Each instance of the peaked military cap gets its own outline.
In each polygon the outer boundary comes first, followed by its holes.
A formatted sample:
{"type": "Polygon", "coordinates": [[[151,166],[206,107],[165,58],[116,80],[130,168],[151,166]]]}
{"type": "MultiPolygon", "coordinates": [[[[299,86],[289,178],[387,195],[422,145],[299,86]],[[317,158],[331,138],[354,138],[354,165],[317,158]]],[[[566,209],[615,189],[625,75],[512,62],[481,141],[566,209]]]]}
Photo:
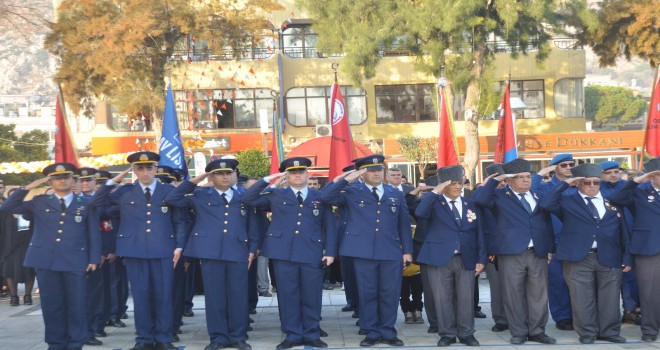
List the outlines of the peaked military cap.
{"type": "Polygon", "coordinates": [[[145,151],[137,152],[132,154],[127,157],[128,162],[134,165],[156,165],[160,159],[160,157],[157,153],[145,151]]]}
{"type": "Polygon", "coordinates": [[[84,168],[79,168],[77,169],[77,173],[80,179],[93,178],[97,178],[97,175],[99,171],[97,169],[86,167],[82,167],[84,168]]]}
{"type": "Polygon", "coordinates": [[[97,174],[96,179],[98,181],[108,180],[112,177],[110,172],[103,170],[99,170],[97,174]]]}
{"type": "Polygon", "coordinates": [[[485,169],[487,176],[494,175],[492,174],[504,175],[505,173],[504,167],[502,163],[495,163],[488,165],[485,169]]]}
{"type": "Polygon", "coordinates": [[[613,169],[619,169],[620,167],[620,163],[615,161],[605,161],[600,163],[601,167],[602,167],[602,171],[605,171],[613,169]]]}
{"type": "Polygon", "coordinates": [[[438,180],[440,183],[448,181],[458,181],[462,183],[463,181],[464,170],[462,166],[458,165],[452,166],[446,166],[441,168],[437,170],[438,180]]]}
{"type": "Polygon", "coordinates": [[[355,166],[356,165],[352,164],[347,166],[343,168],[342,167],[342,172],[347,172],[353,170],[355,170],[355,166]]]}
{"type": "Polygon", "coordinates": [[[567,161],[574,161],[572,154],[557,154],[549,163],[549,165],[554,165],[567,161]]]}
{"type": "Polygon", "coordinates": [[[600,178],[602,174],[602,168],[600,164],[588,163],[584,163],[570,169],[573,177],[586,177],[584,178],[596,177],[600,178]]]}
{"type": "Polygon", "coordinates": [[[213,173],[222,172],[233,172],[236,170],[239,163],[236,159],[217,159],[207,164],[206,169],[205,167],[205,172],[213,173]]]}
{"type": "Polygon", "coordinates": [[[359,170],[365,168],[369,170],[382,170],[384,167],[384,156],[380,155],[371,155],[365,157],[359,158],[355,160],[355,167],[359,170]]]}
{"type": "Polygon", "coordinates": [[[655,158],[644,163],[643,170],[648,173],[653,171],[660,170],[660,156],[659,158],[655,158]]]}
{"type": "Polygon", "coordinates": [[[504,164],[503,167],[505,174],[509,175],[521,173],[526,172],[531,172],[531,163],[525,159],[519,158],[504,164]]]}
{"type": "Polygon", "coordinates": [[[174,178],[173,174],[174,170],[172,167],[163,165],[158,165],[156,173],[156,176],[166,176],[174,178]]]}
{"type": "Polygon", "coordinates": [[[283,160],[280,164],[279,171],[282,172],[293,170],[304,170],[311,166],[311,162],[308,158],[304,157],[294,157],[283,160]]]}
{"type": "Polygon", "coordinates": [[[73,176],[76,174],[77,168],[73,164],[65,162],[58,162],[60,163],[55,163],[48,166],[43,169],[42,173],[46,176],[53,178],[59,178],[73,176]]]}

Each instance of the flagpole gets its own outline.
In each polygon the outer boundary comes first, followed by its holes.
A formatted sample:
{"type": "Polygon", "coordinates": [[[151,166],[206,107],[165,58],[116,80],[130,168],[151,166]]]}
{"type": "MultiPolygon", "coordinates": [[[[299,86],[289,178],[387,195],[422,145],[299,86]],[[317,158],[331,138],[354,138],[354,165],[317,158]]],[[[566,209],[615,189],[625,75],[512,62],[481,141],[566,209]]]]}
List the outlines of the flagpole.
{"type": "Polygon", "coordinates": [[[651,98],[649,109],[645,122],[644,138],[643,141],[642,151],[640,155],[640,159],[638,163],[638,170],[642,170],[644,156],[646,152],[646,145],[648,129],[648,120],[651,116],[651,109],[653,108],[652,103],[653,98],[657,86],[658,76],[660,69],[660,64],[655,68],[654,78],[652,83],[651,98]]]}

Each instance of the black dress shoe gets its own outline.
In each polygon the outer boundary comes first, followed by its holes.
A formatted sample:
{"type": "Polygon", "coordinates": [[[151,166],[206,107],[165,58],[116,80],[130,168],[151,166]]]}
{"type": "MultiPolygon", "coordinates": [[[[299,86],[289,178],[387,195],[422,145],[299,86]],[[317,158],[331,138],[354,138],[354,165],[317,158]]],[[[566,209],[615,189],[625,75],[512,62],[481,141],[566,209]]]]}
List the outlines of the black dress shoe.
{"type": "Polygon", "coordinates": [[[355,324],[355,326],[359,327],[359,320],[357,320],[355,324]]]}
{"type": "Polygon", "coordinates": [[[94,337],[93,337],[86,340],[85,345],[95,346],[102,345],[103,343],[103,342],[99,340],[94,337]]]}
{"type": "Polygon", "coordinates": [[[24,305],[33,305],[32,296],[28,294],[26,294],[23,299],[24,301],[24,305]]]}
{"type": "Polygon", "coordinates": [[[136,343],[134,347],[128,350],[154,350],[155,348],[153,344],[137,343],[136,343]]]}
{"type": "Polygon", "coordinates": [[[342,307],[341,311],[344,312],[348,312],[355,311],[355,309],[351,306],[349,305],[345,305],[347,306],[342,307]]]}
{"type": "Polygon", "coordinates": [[[107,337],[107,333],[103,330],[102,330],[95,332],[95,337],[107,337]]]}
{"type": "Polygon", "coordinates": [[[258,295],[262,297],[272,297],[272,294],[267,291],[261,291],[263,292],[259,292],[258,295]]]}
{"type": "Polygon", "coordinates": [[[605,341],[613,343],[625,343],[626,341],[626,339],[620,336],[616,335],[614,336],[603,336],[605,337],[598,336],[596,339],[598,340],[605,341]]]}
{"type": "Polygon", "coordinates": [[[205,350],[218,350],[223,348],[227,346],[225,344],[221,344],[213,342],[212,342],[203,349],[205,350]]]}
{"type": "Polygon", "coordinates": [[[437,344],[437,346],[442,347],[447,347],[451,345],[452,344],[456,343],[456,339],[452,337],[441,337],[437,344]]]}
{"type": "Polygon", "coordinates": [[[358,334],[359,335],[366,335],[369,334],[365,331],[361,329],[359,329],[358,334]]]}
{"type": "Polygon", "coordinates": [[[641,316],[633,311],[624,311],[624,313],[622,319],[622,323],[626,323],[638,325],[641,325],[641,316]]]}
{"type": "Polygon", "coordinates": [[[437,326],[430,326],[427,331],[427,333],[438,333],[439,331],[437,326]]]}
{"type": "Polygon", "coordinates": [[[249,324],[251,324],[255,322],[254,319],[253,320],[250,316],[249,319],[249,324]]]}
{"type": "Polygon", "coordinates": [[[179,349],[170,342],[166,342],[162,343],[158,342],[155,345],[155,350],[176,350],[179,349]]]}
{"type": "Polygon", "coordinates": [[[175,333],[173,335],[173,342],[179,342],[180,340],[179,336],[175,333]]]}
{"type": "Polygon", "coordinates": [[[10,299],[10,306],[19,306],[20,304],[20,300],[18,296],[11,296],[10,299]]]}
{"type": "Polygon", "coordinates": [[[179,328],[180,329],[176,329],[174,332],[174,334],[181,334],[183,333],[181,329],[179,328]]]}
{"type": "Polygon", "coordinates": [[[404,342],[400,339],[396,337],[388,339],[382,339],[382,341],[381,342],[391,346],[404,346],[404,342]]]}
{"type": "Polygon", "coordinates": [[[528,340],[531,341],[546,344],[556,344],[556,339],[551,337],[550,337],[544,333],[541,333],[533,336],[529,335],[528,340]]]}
{"type": "Polygon", "coordinates": [[[657,336],[647,335],[643,335],[641,338],[642,341],[647,342],[655,342],[657,340],[657,336]]]}
{"type": "Polygon", "coordinates": [[[128,319],[128,316],[126,312],[124,312],[120,317],[120,319],[128,319]]]}
{"type": "Polygon", "coordinates": [[[357,319],[359,318],[359,313],[356,311],[354,311],[352,315],[352,318],[357,319]]]}
{"type": "Polygon", "coordinates": [[[556,322],[556,328],[560,330],[569,331],[575,330],[574,329],[573,324],[573,320],[571,319],[564,319],[566,320],[561,320],[556,322]]]}
{"type": "Polygon", "coordinates": [[[363,347],[369,347],[373,346],[379,342],[380,340],[381,339],[365,337],[360,343],[360,346],[363,347]]]}
{"type": "Polygon", "coordinates": [[[250,350],[252,349],[251,345],[247,343],[244,341],[240,341],[228,345],[224,347],[231,348],[233,348],[241,350],[250,350]]]}
{"type": "Polygon", "coordinates": [[[286,339],[276,346],[276,350],[287,349],[298,346],[303,345],[301,342],[296,342],[290,341],[286,339]]]}
{"type": "Polygon", "coordinates": [[[579,338],[579,342],[582,344],[593,344],[595,341],[596,337],[592,336],[580,336],[579,338]]]}
{"type": "Polygon", "coordinates": [[[486,313],[485,315],[482,311],[478,310],[475,310],[474,315],[475,318],[481,318],[479,319],[487,318],[486,313]]]}
{"type": "Polygon", "coordinates": [[[319,329],[320,331],[320,337],[328,337],[328,333],[323,330],[324,329],[319,329]]]}
{"type": "Polygon", "coordinates": [[[510,343],[516,345],[524,344],[527,341],[527,337],[521,336],[512,336],[510,339],[510,343]]]}
{"type": "Polygon", "coordinates": [[[328,344],[319,339],[315,339],[317,340],[307,341],[306,340],[305,345],[310,346],[316,348],[327,348],[328,346],[328,344]]]}
{"type": "Polygon", "coordinates": [[[191,310],[186,310],[183,312],[183,316],[186,317],[192,317],[194,316],[194,312],[191,310]]]}
{"type": "Polygon", "coordinates": [[[107,322],[107,326],[112,326],[118,328],[122,328],[126,327],[126,324],[122,321],[119,319],[115,320],[111,320],[107,322]]]}
{"type": "Polygon", "coordinates": [[[257,314],[257,312],[256,308],[254,309],[249,310],[249,314],[252,315],[257,314]]]}
{"type": "Polygon", "coordinates": [[[506,324],[497,323],[490,329],[494,332],[502,332],[508,329],[508,325],[506,324]]]}
{"type": "Polygon", "coordinates": [[[480,344],[476,338],[472,335],[469,335],[469,336],[462,338],[459,337],[459,339],[460,343],[464,344],[467,346],[480,346],[480,344]]]}

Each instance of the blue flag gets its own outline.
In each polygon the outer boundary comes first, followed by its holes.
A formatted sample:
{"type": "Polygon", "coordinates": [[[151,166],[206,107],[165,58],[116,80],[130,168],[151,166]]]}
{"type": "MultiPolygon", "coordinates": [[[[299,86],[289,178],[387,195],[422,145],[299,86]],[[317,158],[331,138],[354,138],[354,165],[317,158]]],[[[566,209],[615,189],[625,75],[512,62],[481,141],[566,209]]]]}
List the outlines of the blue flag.
{"type": "Polygon", "coordinates": [[[159,147],[160,160],[159,165],[171,166],[174,169],[181,169],[185,174],[185,178],[188,179],[188,170],[184,155],[184,150],[181,139],[178,124],[171,86],[168,85],[162,129],[162,134],[159,147]]]}

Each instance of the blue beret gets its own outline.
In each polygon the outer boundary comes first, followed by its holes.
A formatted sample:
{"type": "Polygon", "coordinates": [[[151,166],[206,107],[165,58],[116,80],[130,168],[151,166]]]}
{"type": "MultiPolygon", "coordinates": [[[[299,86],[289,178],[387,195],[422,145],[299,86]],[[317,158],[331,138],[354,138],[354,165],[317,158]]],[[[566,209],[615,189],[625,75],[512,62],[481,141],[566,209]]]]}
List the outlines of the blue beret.
{"type": "Polygon", "coordinates": [[[572,154],[558,154],[550,161],[549,165],[554,165],[558,164],[562,162],[569,161],[574,161],[572,154]]]}
{"type": "Polygon", "coordinates": [[[604,171],[614,169],[619,169],[621,164],[615,161],[605,161],[600,163],[603,172],[604,171]]]}

